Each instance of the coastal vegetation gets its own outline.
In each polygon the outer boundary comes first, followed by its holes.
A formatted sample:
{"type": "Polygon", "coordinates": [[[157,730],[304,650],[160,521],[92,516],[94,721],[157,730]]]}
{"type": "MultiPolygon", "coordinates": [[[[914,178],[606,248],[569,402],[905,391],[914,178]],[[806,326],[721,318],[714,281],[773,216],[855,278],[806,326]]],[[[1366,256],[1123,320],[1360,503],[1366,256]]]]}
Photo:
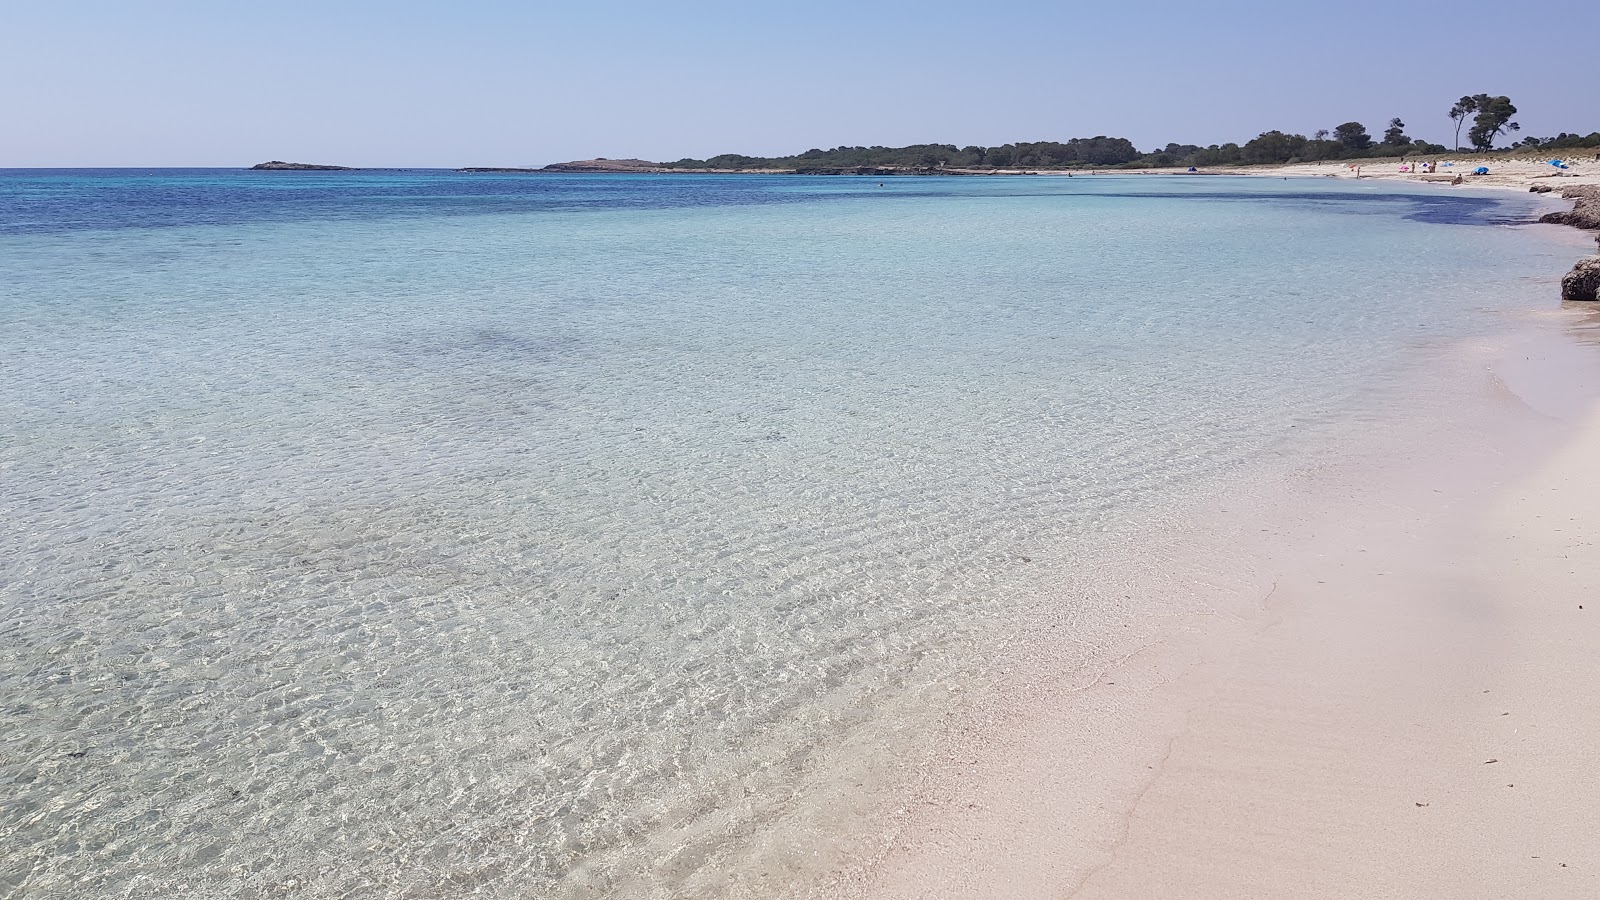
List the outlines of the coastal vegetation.
{"type": "MultiPolygon", "coordinates": [[[[1434,155],[1450,152],[1446,146],[1410,137],[1402,120],[1393,117],[1377,140],[1362,122],[1351,120],[1309,136],[1272,129],[1244,142],[1205,146],[1174,143],[1142,153],[1129,139],[1102,135],[1065,141],[1016,142],[993,147],[947,144],[919,144],[902,147],[844,146],[827,149],[814,148],[793,156],[761,157],[733,154],[656,164],[666,170],[735,170],[768,169],[807,173],[882,169],[905,171],[1011,169],[1210,167],[1434,155]]],[[[1498,138],[1521,129],[1513,119],[1517,110],[1508,97],[1478,94],[1463,96],[1448,112],[1459,145],[1461,128],[1470,124],[1466,135],[1475,151],[1490,152],[1498,138]]],[[[1599,131],[1585,135],[1563,133],[1554,138],[1523,138],[1513,148],[1564,149],[1600,148],[1599,131]]]]}
{"type": "Polygon", "coordinates": [[[1573,149],[1600,148],[1600,132],[1594,132],[1587,135],[1571,134],[1563,132],[1554,137],[1544,138],[1529,136],[1512,145],[1512,149],[1531,148],[1550,150],[1573,149]]]}
{"type": "Polygon", "coordinates": [[[1128,139],[1103,136],[1077,138],[1064,142],[1045,141],[1012,143],[994,147],[967,146],[962,148],[952,144],[920,144],[897,148],[878,146],[840,146],[830,150],[814,149],[790,157],[764,158],[725,153],[705,160],[685,159],[663,165],[670,168],[796,168],[801,169],[879,167],[896,168],[965,168],[994,167],[1059,168],[1121,165],[1139,159],[1141,154],[1128,139]]]}
{"type": "Polygon", "coordinates": [[[1450,109],[1448,115],[1455,122],[1456,136],[1455,146],[1460,149],[1460,129],[1468,115],[1474,115],[1473,126],[1467,136],[1475,149],[1481,152],[1491,151],[1495,139],[1506,131],[1520,131],[1520,125],[1510,120],[1518,111],[1508,97],[1478,94],[1461,97],[1450,109]]]}
{"type": "Polygon", "coordinates": [[[1243,144],[1231,143],[1207,146],[1174,143],[1142,153],[1128,139],[1103,136],[1073,139],[1065,142],[1044,141],[1011,143],[993,147],[921,144],[898,148],[878,146],[842,146],[828,150],[814,149],[793,156],[765,158],[726,153],[706,159],[684,159],[659,165],[669,169],[742,169],[831,170],[865,168],[921,169],[998,169],[1129,168],[1263,164],[1439,153],[1447,151],[1443,146],[1412,140],[1403,133],[1403,123],[1395,119],[1381,142],[1374,141],[1363,124],[1351,121],[1311,137],[1275,130],[1263,133],[1243,144]]]}

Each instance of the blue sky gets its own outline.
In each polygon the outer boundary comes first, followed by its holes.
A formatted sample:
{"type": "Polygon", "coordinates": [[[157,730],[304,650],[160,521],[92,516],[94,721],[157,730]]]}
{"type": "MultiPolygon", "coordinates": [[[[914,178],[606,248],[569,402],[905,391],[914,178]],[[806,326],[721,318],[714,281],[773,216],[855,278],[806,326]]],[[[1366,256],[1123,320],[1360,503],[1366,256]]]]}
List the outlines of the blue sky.
{"type": "Polygon", "coordinates": [[[1404,118],[1412,135],[1449,144],[1452,128],[1444,112],[1461,93],[1508,93],[1527,134],[1600,130],[1600,93],[1591,46],[1600,28],[1600,2],[1514,5],[1506,2],[1289,4],[1152,0],[1143,4],[815,2],[518,3],[490,0],[454,2],[82,2],[9,3],[0,19],[0,166],[245,165],[271,158],[365,166],[524,165],[598,156],[668,159],[728,152],[767,156],[841,144],[998,143],[1108,134],[1128,137],[1143,149],[1173,141],[1205,144],[1246,139],[1272,127],[1306,133],[1356,118],[1378,134],[1392,115],[1404,118]]]}

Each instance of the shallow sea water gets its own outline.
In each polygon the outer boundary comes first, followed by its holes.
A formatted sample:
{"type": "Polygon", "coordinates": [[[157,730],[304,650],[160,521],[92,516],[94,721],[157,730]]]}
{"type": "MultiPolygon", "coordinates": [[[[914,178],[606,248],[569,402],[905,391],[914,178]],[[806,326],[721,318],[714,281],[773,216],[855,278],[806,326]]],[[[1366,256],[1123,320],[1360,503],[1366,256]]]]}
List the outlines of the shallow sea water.
{"type": "Polygon", "coordinates": [[[1025,605],[1074,603],[1073,549],[1108,531],[1126,532],[1268,459],[1316,455],[1304,432],[1361,425],[1375,394],[1394,390],[1425,355],[1502,327],[1505,312],[1546,302],[1559,251],[1520,229],[1536,201],[1340,182],[1157,177],[938,179],[459,175],[451,173],[11,172],[0,172],[0,894],[45,897],[601,896],[640,882],[667,896],[677,882],[792,809],[815,759],[914,695],[953,678],[980,679],[1025,605]]]}

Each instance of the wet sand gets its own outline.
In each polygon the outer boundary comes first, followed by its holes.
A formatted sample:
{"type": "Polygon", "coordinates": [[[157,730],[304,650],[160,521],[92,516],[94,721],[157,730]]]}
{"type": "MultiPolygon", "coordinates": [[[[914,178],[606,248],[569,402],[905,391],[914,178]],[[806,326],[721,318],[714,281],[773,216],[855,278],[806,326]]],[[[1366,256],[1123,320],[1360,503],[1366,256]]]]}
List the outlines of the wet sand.
{"type": "Polygon", "coordinates": [[[876,856],[815,894],[867,898],[1095,898],[1600,897],[1600,554],[1593,545],[1600,528],[1600,423],[1600,348],[1593,346],[1594,312],[1553,302],[1491,346],[1459,347],[1457,407],[1449,392],[1421,400],[1429,420],[1363,438],[1352,454],[1332,449],[1326,462],[1219,504],[1200,525],[1146,550],[1152,568],[1188,572],[1187,583],[1151,578],[1156,590],[1205,599],[1203,606],[1133,630],[1111,663],[1091,671],[1050,671],[1046,642],[1022,658],[1007,692],[976,711],[943,753],[949,761],[888,824],[876,856]]]}
{"type": "Polygon", "coordinates": [[[1600,525],[1600,417],[1592,417],[1557,455],[1460,519],[1401,510],[1326,534],[1339,553],[1287,555],[1268,626],[1253,638],[1192,714],[1126,821],[1126,836],[1071,896],[1083,898],[1155,897],[1600,897],[1600,848],[1594,837],[1600,806],[1600,736],[1600,558],[1593,546],[1600,525]]]}

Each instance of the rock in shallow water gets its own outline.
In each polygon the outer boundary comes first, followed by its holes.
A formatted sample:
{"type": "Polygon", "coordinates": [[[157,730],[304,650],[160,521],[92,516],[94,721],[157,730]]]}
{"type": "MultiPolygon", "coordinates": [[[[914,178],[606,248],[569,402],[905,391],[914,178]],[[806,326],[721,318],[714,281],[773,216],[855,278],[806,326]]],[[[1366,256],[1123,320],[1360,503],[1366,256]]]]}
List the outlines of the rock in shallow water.
{"type": "Polygon", "coordinates": [[[1600,301],[1600,256],[1581,259],[1562,279],[1561,286],[1562,299],[1573,301],[1600,301]]]}
{"type": "Polygon", "coordinates": [[[1579,185],[1562,189],[1562,198],[1576,200],[1572,210],[1546,214],[1538,220],[1543,223],[1568,225],[1584,229],[1600,229],[1600,185],[1579,185]]]}

